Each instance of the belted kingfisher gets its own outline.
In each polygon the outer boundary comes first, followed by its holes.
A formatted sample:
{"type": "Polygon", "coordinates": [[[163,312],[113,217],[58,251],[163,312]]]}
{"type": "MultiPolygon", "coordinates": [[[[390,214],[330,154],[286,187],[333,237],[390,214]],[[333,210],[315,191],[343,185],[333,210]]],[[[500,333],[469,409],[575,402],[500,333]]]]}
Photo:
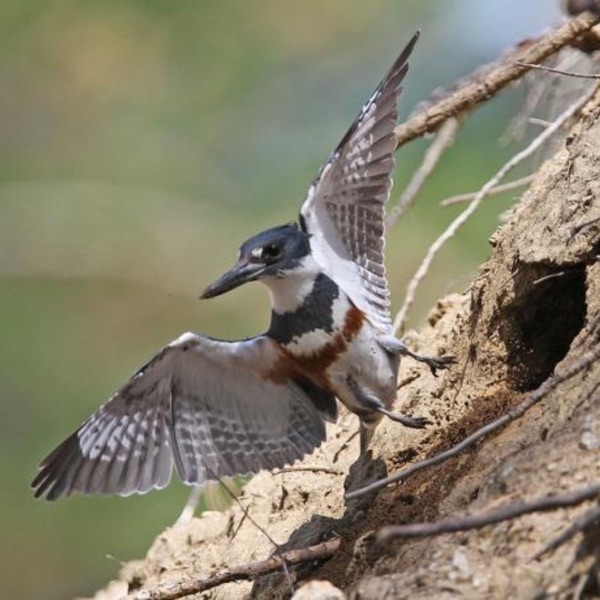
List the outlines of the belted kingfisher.
{"type": "Polygon", "coordinates": [[[384,263],[384,208],[389,196],[396,143],[394,134],[400,85],[408,70],[407,60],[417,40],[416,33],[380,83],[313,182],[300,211],[299,222],[271,228],[242,243],[236,264],[203,291],[202,298],[212,298],[253,280],[267,285],[273,303],[270,327],[263,335],[240,341],[223,341],[192,333],[183,334],[160,351],[42,462],[32,485],[36,495],[52,500],[75,492],[129,495],[167,486],[174,467],[185,484],[201,485],[205,481],[281,467],[311,453],[325,438],[325,422],[337,419],[336,397],[360,418],[361,452],[366,452],[373,430],[384,415],[409,427],[422,428],[428,421],[393,412],[400,355],[407,354],[428,364],[433,369],[445,367],[449,359],[418,356],[393,336],[384,263]]]}

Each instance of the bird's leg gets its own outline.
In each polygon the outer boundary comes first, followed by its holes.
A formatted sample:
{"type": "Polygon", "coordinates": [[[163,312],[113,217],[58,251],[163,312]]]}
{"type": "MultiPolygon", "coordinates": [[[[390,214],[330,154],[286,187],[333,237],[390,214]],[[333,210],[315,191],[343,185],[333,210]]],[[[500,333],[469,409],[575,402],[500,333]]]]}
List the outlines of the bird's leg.
{"type": "Polygon", "coordinates": [[[356,381],[350,375],[347,379],[347,384],[352,390],[360,406],[360,416],[361,420],[360,431],[360,443],[361,455],[366,451],[375,428],[381,419],[380,415],[384,415],[392,420],[400,423],[407,427],[420,429],[425,427],[429,423],[428,419],[421,417],[412,417],[404,414],[391,411],[375,396],[360,388],[356,381]]]}
{"type": "Polygon", "coordinates": [[[360,442],[360,457],[364,456],[368,450],[374,431],[374,427],[369,427],[361,420],[359,428],[360,442]]]}
{"type": "MultiPolygon", "coordinates": [[[[376,413],[384,415],[393,421],[398,422],[407,427],[421,429],[426,427],[430,422],[426,417],[414,417],[388,410],[382,405],[380,401],[372,396],[363,393],[360,397],[363,402],[376,413]]],[[[381,417],[377,417],[371,413],[371,419],[367,414],[361,418],[360,427],[360,455],[365,454],[367,450],[374,432],[375,428],[381,417]]]]}
{"type": "Polygon", "coordinates": [[[393,421],[398,422],[407,427],[420,429],[424,428],[431,423],[427,418],[423,417],[413,417],[400,413],[393,412],[388,410],[383,407],[376,409],[393,421]]]}
{"type": "Polygon", "coordinates": [[[441,357],[421,355],[409,349],[405,343],[391,335],[389,336],[383,336],[378,339],[379,344],[386,350],[391,353],[410,357],[429,366],[433,375],[437,377],[437,370],[448,368],[448,366],[456,362],[455,357],[450,355],[441,357]]]}

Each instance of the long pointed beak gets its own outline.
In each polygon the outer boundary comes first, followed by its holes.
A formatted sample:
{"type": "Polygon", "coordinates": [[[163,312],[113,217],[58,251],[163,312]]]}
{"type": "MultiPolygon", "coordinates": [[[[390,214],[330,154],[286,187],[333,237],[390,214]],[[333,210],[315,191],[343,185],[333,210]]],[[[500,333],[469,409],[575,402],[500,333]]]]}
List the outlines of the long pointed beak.
{"type": "Polygon", "coordinates": [[[257,278],[264,269],[264,265],[257,264],[244,261],[238,261],[231,269],[222,275],[205,289],[200,296],[201,299],[207,299],[215,297],[225,293],[257,278]]]}

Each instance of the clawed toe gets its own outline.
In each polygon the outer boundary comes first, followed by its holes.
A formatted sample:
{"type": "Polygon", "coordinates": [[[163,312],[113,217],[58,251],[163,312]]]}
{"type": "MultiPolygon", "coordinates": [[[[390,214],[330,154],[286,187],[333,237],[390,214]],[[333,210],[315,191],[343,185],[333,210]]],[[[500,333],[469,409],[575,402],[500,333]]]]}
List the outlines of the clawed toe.
{"type": "Polygon", "coordinates": [[[427,418],[423,417],[414,417],[406,415],[401,413],[397,413],[385,410],[381,410],[382,413],[392,420],[400,423],[407,427],[411,428],[422,429],[432,423],[427,418]]]}
{"type": "Polygon", "coordinates": [[[439,357],[422,357],[422,361],[429,366],[431,371],[434,376],[437,376],[437,369],[442,370],[447,368],[451,365],[456,363],[456,357],[451,355],[439,357]]]}
{"type": "Polygon", "coordinates": [[[431,424],[431,421],[425,417],[410,417],[402,414],[403,420],[399,421],[406,426],[411,428],[422,429],[431,424]]]}

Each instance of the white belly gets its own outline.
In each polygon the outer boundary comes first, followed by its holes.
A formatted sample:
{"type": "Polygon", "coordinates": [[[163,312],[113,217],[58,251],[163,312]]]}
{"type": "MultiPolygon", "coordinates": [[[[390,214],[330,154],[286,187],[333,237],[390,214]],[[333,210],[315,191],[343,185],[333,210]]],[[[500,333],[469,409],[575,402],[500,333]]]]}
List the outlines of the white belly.
{"type": "Polygon", "coordinates": [[[358,387],[364,394],[375,397],[387,408],[391,406],[396,397],[399,357],[390,355],[376,341],[377,332],[369,323],[365,323],[358,335],[354,338],[345,351],[326,371],[328,378],[337,397],[351,410],[360,409],[361,405],[360,401],[356,396],[355,388],[358,387]]]}

